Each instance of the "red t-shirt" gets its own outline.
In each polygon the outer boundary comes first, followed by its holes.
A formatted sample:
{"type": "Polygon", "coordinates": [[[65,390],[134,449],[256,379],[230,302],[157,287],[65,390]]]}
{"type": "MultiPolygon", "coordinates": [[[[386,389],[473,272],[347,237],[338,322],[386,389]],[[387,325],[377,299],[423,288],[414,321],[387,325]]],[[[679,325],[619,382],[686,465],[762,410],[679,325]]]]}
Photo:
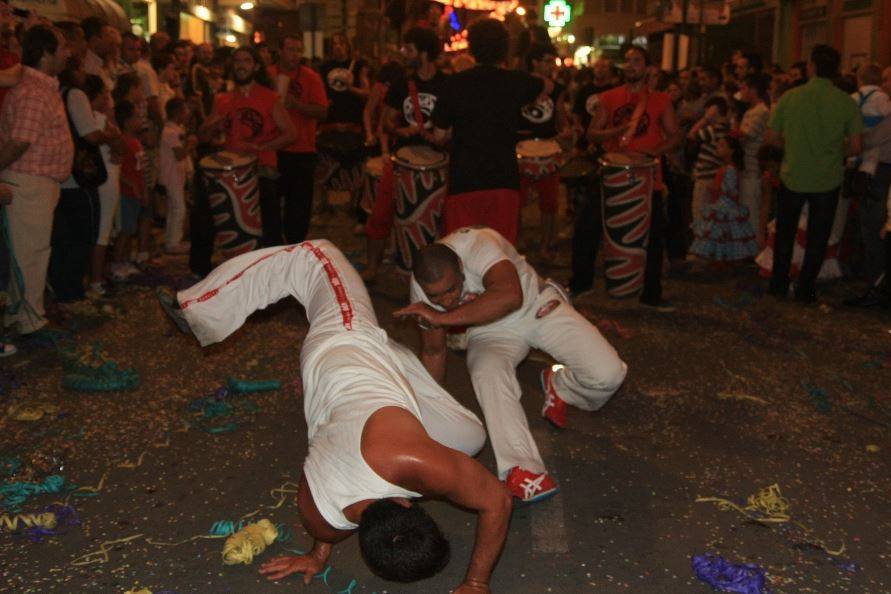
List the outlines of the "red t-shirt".
{"type": "MultiPolygon", "coordinates": [[[[4,49],[0,49],[0,69],[5,69],[13,66],[19,63],[20,59],[18,55],[9,51],[4,49]]],[[[6,96],[10,88],[0,88],[0,107],[1,109],[6,96]]]]}
{"type": "MultiPolygon", "coordinates": [[[[645,152],[653,149],[662,143],[666,138],[660,121],[670,102],[670,98],[666,93],[658,92],[649,92],[643,99],[646,103],[645,111],[638,121],[637,128],[629,142],[626,146],[620,146],[620,137],[611,138],[603,143],[604,149],[608,152],[645,152]]],[[[599,96],[599,102],[608,113],[607,128],[617,127],[630,122],[637,106],[642,99],[641,93],[632,93],[627,85],[619,87],[606,91],[599,96]]]]}
{"type": "MultiPolygon", "coordinates": [[[[323,81],[317,73],[308,67],[301,66],[297,69],[292,71],[282,71],[281,75],[287,76],[290,80],[287,91],[296,100],[302,103],[325,106],[329,104],[323,81]]],[[[316,151],[316,134],[318,121],[293,110],[289,110],[297,135],[295,142],[284,149],[288,152],[303,153],[311,153],[316,151]]]]}
{"type": "MultiPolygon", "coordinates": [[[[214,106],[213,113],[225,118],[224,128],[226,135],[225,148],[230,151],[239,152],[247,152],[245,143],[259,145],[270,141],[280,134],[272,115],[274,106],[279,97],[274,91],[255,82],[247,95],[238,90],[217,95],[214,106]]],[[[260,151],[258,155],[258,165],[275,167],[277,163],[276,153],[272,151],[260,151]]]]}
{"type": "Polygon", "coordinates": [[[145,164],[145,155],[143,147],[138,139],[132,136],[123,135],[124,152],[121,164],[120,183],[122,196],[136,198],[142,195],[145,187],[145,180],[144,176],[145,164]]]}

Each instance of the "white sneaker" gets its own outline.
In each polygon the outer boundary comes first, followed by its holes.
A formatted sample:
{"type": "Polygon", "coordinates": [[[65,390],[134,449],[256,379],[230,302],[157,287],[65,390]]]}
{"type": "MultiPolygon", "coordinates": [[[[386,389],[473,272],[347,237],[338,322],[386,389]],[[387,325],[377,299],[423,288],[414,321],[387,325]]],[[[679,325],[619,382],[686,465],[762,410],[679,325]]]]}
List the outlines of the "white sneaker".
{"type": "Polygon", "coordinates": [[[140,274],[140,272],[136,267],[129,263],[121,263],[112,265],[111,270],[111,275],[114,281],[124,281],[132,276],[140,274]]]}

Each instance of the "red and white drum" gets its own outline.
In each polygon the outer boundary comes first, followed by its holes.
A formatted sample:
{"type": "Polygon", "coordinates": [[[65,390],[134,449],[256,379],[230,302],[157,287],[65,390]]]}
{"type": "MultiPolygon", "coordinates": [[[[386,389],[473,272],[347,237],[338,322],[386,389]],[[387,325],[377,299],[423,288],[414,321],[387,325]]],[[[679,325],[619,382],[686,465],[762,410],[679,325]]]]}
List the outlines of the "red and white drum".
{"type": "Polygon", "coordinates": [[[203,157],[199,163],[204,189],[207,194],[216,233],[216,244],[225,259],[259,248],[262,234],[262,224],[257,179],[257,160],[254,156],[225,151],[203,157]]]}
{"type": "Polygon", "coordinates": [[[411,271],[415,256],[419,250],[439,238],[443,205],[447,192],[448,154],[425,145],[402,147],[392,157],[396,182],[395,226],[394,224],[397,250],[396,264],[405,271],[411,271]]]}
{"type": "Polygon", "coordinates": [[[611,297],[627,297],[638,293],[643,289],[649,231],[651,220],[652,194],[654,190],[656,169],[659,160],[637,153],[607,153],[600,159],[605,265],[605,276],[607,292],[611,297]]]}
{"type": "Polygon", "coordinates": [[[360,206],[363,211],[369,214],[372,212],[377,196],[378,187],[384,172],[385,161],[383,156],[376,156],[366,160],[364,168],[363,185],[363,191],[360,200],[360,206]]]}
{"type": "Polygon", "coordinates": [[[561,147],[555,139],[529,139],[517,142],[516,149],[520,174],[533,180],[538,180],[558,172],[561,165],[561,147]]]}

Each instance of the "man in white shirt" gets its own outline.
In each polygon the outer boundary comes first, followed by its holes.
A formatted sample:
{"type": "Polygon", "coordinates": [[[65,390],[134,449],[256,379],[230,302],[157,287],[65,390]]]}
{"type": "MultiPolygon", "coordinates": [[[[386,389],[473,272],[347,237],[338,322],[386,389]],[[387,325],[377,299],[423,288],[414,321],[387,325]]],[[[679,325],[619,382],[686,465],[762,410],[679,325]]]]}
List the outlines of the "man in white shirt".
{"type": "Polygon", "coordinates": [[[139,76],[141,86],[147,105],[149,118],[160,128],[163,124],[163,117],[159,101],[159,82],[157,74],[149,62],[142,57],[143,40],[128,31],[122,37],[121,59],[135,73],[139,76]]]}
{"type": "Polygon", "coordinates": [[[421,361],[440,384],[445,377],[446,332],[449,327],[467,327],[467,363],[476,394],[484,413],[501,480],[505,480],[513,496],[527,502],[540,501],[559,492],[556,483],[547,473],[520,403],[521,391],[515,370],[533,347],[542,350],[561,363],[542,370],[541,379],[545,402],[541,415],[558,428],[566,427],[567,404],[591,411],[600,409],[623,383],[628,367],[594,326],[574,309],[556,284],[541,278],[504,237],[490,228],[463,228],[428,246],[418,254],[411,281],[411,305],[394,313],[398,317],[414,317],[421,328],[421,361]]]}
{"type": "Polygon", "coordinates": [[[107,68],[107,62],[115,49],[114,44],[119,37],[116,31],[101,17],[88,17],[81,23],[84,33],[87,49],[84,59],[84,69],[87,74],[93,74],[102,78],[109,92],[113,91],[116,76],[107,68]]]}
{"type": "Polygon", "coordinates": [[[177,299],[159,293],[162,305],[182,330],[193,332],[203,346],[223,340],[241,327],[251,313],[292,295],[305,309],[310,327],[302,346],[300,360],[309,443],[297,500],[303,526],[316,542],[308,555],[279,557],[262,565],[260,572],[273,580],[301,572],[307,584],[325,568],[332,546],[357,531],[363,558],[375,574],[388,580],[410,582],[432,576],[448,562],[449,545],[433,520],[410,499],[423,496],[444,499],[478,514],[476,537],[470,564],[462,584],[453,592],[462,594],[487,593],[489,577],[505,541],[511,510],[511,499],[501,483],[473,458],[486,440],[482,424],[433,380],[412,352],[390,339],[379,326],[364,283],[342,253],[326,239],[250,252],[226,261],[198,284],[177,294],[177,299]]]}

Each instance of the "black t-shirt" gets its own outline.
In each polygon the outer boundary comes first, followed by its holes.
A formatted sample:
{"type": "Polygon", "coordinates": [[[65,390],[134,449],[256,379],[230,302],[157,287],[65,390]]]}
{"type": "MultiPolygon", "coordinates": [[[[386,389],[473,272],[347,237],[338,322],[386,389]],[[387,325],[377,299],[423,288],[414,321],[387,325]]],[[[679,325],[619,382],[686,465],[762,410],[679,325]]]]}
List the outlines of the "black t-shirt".
{"type": "Polygon", "coordinates": [[[480,65],[449,77],[445,83],[433,114],[434,125],[442,129],[453,128],[449,173],[449,194],[457,194],[492,189],[519,189],[519,176],[515,148],[520,121],[521,108],[535,99],[543,90],[544,80],[524,72],[507,70],[491,66],[480,65]]]}
{"type": "Polygon", "coordinates": [[[564,90],[562,85],[555,82],[554,89],[550,96],[539,96],[534,101],[523,106],[521,110],[521,125],[519,131],[520,139],[531,138],[549,139],[557,136],[557,110],[558,102],[564,90]]]}
{"type": "Polygon", "coordinates": [[[573,113],[579,117],[583,126],[587,130],[593,115],[594,109],[594,101],[590,98],[615,87],[615,85],[606,85],[600,86],[593,83],[588,83],[578,89],[573,106],[573,113]]]}
{"type": "Polygon", "coordinates": [[[361,124],[363,120],[363,99],[349,90],[351,86],[358,85],[361,73],[367,64],[362,60],[345,60],[341,61],[329,60],[323,64],[320,70],[320,74],[325,85],[330,104],[326,123],[350,123],[361,124]]]}
{"type": "MultiPolygon", "coordinates": [[[[433,130],[432,116],[437,102],[449,77],[438,70],[431,80],[421,80],[416,73],[410,77],[399,81],[391,85],[387,93],[385,100],[386,105],[398,111],[401,115],[398,127],[413,126],[419,125],[415,116],[414,102],[409,92],[409,80],[413,81],[416,87],[420,109],[426,130],[433,130]]],[[[420,137],[403,138],[396,138],[397,146],[424,143],[420,137]]]]}

